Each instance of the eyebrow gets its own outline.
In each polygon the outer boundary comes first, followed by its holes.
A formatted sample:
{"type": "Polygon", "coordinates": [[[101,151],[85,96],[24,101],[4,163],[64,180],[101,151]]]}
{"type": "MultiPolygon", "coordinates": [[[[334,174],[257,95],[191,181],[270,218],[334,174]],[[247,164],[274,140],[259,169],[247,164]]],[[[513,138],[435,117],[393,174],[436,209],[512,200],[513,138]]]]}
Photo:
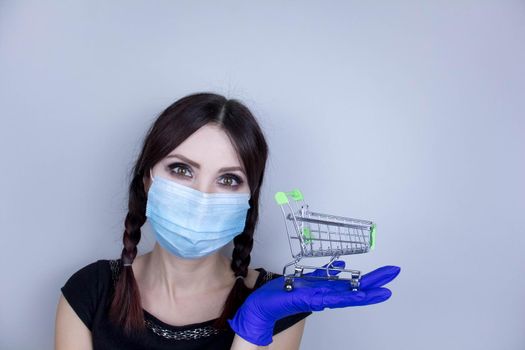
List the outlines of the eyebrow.
{"type": "MultiPolygon", "coordinates": [[[[200,169],[200,164],[182,155],[178,154],[172,154],[165,157],[168,158],[178,158],[184,161],[197,168],[198,169],[200,169]]],[[[242,172],[242,173],[246,175],[244,171],[241,167],[237,166],[232,166],[234,167],[225,167],[221,168],[218,172],[222,172],[238,170],[242,172]]]]}

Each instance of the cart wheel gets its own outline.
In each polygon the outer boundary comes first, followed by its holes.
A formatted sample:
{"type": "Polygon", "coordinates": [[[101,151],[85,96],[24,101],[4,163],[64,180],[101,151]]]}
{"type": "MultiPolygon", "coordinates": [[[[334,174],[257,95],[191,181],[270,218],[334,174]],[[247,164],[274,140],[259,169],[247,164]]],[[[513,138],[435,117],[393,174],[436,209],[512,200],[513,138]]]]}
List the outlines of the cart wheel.
{"type": "Polygon", "coordinates": [[[292,291],[293,289],[293,280],[288,278],[288,279],[285,280],[284,289],[288,292],[292,291]]]}

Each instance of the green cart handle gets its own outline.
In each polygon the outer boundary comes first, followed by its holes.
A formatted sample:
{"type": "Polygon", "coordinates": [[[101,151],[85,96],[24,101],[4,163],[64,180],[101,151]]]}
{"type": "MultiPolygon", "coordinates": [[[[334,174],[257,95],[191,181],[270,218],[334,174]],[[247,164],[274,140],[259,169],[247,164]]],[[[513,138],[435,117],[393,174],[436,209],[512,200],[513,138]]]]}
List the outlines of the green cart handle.
{"type": "Polygon", "coordinates": [[[294,189],[294,190],[287,192],[277,192],[274,197],[278,205],[281,205],[289,203],[288,196],[295,200],[296,201],[303,200],[303,196],[300,190],[298,189],[294,189]]]}
{"type": "Polygon", "coordinates": [[[375,246],[376,236],[376,225],[374,222],[371,227],[370,236],[370,249],[373,250],[375,246]]]}

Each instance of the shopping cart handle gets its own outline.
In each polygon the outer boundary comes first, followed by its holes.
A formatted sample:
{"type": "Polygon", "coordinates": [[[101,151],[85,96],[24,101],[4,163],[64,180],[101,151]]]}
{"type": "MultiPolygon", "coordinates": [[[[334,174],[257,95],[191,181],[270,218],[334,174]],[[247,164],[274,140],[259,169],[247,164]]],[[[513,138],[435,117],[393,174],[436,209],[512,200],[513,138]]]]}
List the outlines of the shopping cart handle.
{"type": "Polygon", "coordinates": [[[277,192],[274,197],[278,205],[281,205],[289,203],[288,197],[290,197],[294,200],[296,201],[303,200],[304,198],[300,190],[298,189],[294,189],[294,190],[287,192],[277,192]]]}

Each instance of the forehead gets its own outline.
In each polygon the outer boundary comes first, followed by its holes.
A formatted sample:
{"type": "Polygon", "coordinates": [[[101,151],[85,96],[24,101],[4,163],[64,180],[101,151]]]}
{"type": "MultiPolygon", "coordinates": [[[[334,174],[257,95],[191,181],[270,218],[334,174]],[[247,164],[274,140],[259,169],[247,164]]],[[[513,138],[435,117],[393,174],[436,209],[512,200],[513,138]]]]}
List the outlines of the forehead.
{"type": "Polygon", "coordinates": [[[200,164],[202,169],[208,168],[212,170],[217,169],[222,167],[237,166],[243,167],[242,163],[239,158],[233,145],[225,131],[215,124],[207,124],[199,129],[191,135],[178,146],[169,154],[180,154],[200,164]]]}

